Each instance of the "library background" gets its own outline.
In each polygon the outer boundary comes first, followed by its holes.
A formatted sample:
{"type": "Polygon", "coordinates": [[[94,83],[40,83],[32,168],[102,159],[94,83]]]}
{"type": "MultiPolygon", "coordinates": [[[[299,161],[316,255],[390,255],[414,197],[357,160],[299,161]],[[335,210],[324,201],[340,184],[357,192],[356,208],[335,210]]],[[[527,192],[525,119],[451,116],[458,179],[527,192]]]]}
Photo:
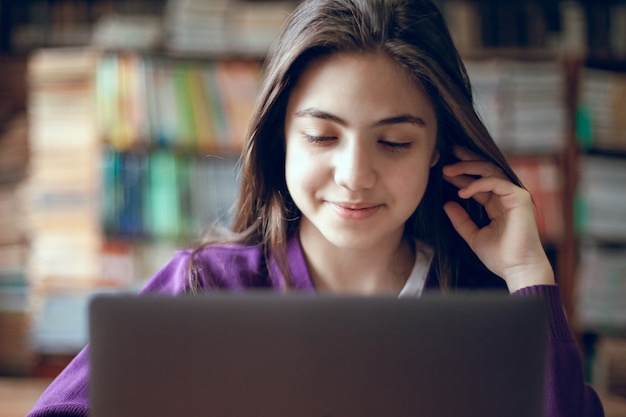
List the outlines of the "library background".
{"type": "MultiPolygon", "coordinates": [[[[229,209],[237,194],[237,159],[245,127],[257,93],[263,57],[284,19],[298,0],[38,0],[22,1],[0,0],[0,377],[53,377],[87,341],[86,307],[89,297],[97,292],[136,291],[179,248],[197,243],[202,231],[216,221],[229,222],[229,209]]],[[[572,328],[579,339],[588,380],[601,391],[626,398],[626,0],[556,1],[438,0],[467,65],[483,119],[534,198],[541,235],[554,266],[572,328]]]]}

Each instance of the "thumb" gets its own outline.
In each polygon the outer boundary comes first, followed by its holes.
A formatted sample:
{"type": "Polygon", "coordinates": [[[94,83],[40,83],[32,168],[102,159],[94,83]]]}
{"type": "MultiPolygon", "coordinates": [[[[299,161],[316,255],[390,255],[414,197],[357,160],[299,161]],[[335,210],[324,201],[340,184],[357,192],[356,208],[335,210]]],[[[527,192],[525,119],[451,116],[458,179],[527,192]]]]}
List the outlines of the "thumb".
{"type": "Polygon", "coordinates": [[[446,202],[443,207],[445,212],[455,229],[459,234],[470,246],[474,236],[479,230],[476,225],[465,210],[456,202],[446,202]]]}

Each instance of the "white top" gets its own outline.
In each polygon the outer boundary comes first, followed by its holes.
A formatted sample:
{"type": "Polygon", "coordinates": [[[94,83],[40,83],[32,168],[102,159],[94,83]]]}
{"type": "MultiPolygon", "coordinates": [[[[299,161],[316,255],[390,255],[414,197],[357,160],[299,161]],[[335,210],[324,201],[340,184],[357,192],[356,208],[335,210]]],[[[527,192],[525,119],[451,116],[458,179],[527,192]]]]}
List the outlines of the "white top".
{"type": "Polygon", "coordinates": [[[400,292],[398,297],[420,297],[424,288],[434,254],[433,248],[421,242],[417,241],[415,246],[417,247],[415,264],[404,286],[400,292]]]}

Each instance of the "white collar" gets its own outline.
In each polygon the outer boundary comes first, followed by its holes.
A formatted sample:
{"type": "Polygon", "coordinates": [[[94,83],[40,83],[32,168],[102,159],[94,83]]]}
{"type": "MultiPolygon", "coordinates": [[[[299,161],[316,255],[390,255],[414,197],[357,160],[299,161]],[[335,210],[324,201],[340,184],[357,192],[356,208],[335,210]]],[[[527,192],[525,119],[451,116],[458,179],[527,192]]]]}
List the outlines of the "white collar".
{"type": "Polygon", "coordinates": [[[416,241],[416,259],[412,270],[404,286],[400,292],[398,297],[420,297],[423,291],[434,254],[433,249],[429,246],[420,241],[416,241]]]}

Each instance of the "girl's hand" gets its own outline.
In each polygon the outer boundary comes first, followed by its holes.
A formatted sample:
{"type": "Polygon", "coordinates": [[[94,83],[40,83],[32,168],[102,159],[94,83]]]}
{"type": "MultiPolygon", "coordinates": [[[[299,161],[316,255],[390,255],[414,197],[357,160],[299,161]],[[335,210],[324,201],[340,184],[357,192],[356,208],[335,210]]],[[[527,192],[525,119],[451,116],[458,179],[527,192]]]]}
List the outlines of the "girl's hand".
{"type": "Polygon", "coordinates": [[[488,269],[505,280],[510,292],[532,285],[554,285],[555,281],[553,272],[540,240],[534,215],[531,197],[527,191],[513,184],[497,166],[481,159],[468,150],[457,148],[454,152],[460,161],[443,168],[444,179],[459,188],[458,196],[465,199],[472,198],[484,206],[491,221],[486,227],[478,228],[463,208],[457,202],[448,202],[444,204],[444,209],[454,227],[488,269]]]}

